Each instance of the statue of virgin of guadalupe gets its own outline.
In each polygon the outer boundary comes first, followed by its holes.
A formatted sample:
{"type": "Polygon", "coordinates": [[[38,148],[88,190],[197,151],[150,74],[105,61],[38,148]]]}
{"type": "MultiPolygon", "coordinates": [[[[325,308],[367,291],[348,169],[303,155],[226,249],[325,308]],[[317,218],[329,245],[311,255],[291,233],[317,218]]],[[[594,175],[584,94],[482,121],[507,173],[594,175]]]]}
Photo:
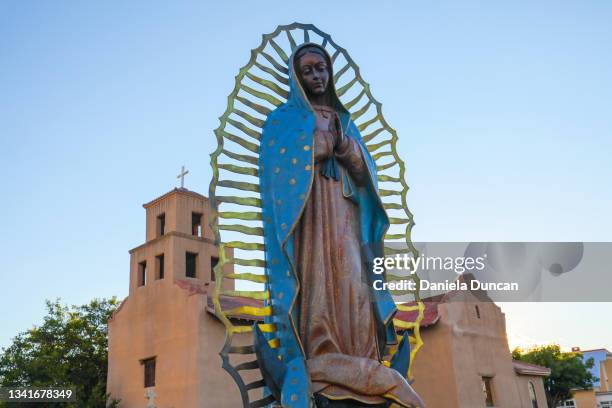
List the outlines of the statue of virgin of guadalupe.
{"type": "Polygon", "coordinates": [[[259,164],[268,283],[272,313],[266,321],[276,325],[280,346],[275,349],[268,348],[263,334],[255,329],[258,361],[270,392],[277,395],[283,406],[304,407],[313,404],[317,407],[386,407],[392,402],[402,407],[423,407],[423,403],[404,377],[393,365],[408,358],[409,346],[397,352],[390,367],[382,363],[385,347],[397,342],[392,318],[397,310],[389,292],[372,290],[374,256],[383,256],[382,239],[390,224],[377,191],[376,166],[347,110],[338,99],[334,85],[331,60],[325,49],[316,44],[306,43],[296,48],[289,61],[289,94],[287,102],[270,113],[263,128],[259,164]],[[307,389],[307,395],[300,395],[299,389],[307,389]],[[307,398],[308,405],[301,404],[307,398]]]}

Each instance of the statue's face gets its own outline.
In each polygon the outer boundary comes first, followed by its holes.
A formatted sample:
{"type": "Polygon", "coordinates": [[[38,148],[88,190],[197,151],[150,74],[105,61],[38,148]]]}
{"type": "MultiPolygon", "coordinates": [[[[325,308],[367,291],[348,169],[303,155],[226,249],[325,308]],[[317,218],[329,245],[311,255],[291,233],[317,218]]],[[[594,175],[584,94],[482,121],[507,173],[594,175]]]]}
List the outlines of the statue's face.
{"type": "Polygon", "coordinates": [[[307,92],[308,94],[316,96],[323,95],[326,91],[329,79],[329,72],[327,64],[324,57],[316,53],[307,53],[299,59],[299,67],[302,84],[307,92]]]}

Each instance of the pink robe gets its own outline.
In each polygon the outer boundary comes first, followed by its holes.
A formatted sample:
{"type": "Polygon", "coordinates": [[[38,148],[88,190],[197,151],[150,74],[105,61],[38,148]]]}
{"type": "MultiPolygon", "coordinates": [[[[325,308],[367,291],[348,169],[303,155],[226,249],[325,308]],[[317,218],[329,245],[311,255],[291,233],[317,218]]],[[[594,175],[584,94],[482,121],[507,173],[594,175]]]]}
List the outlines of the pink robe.
{"type": "Polygon", "coordinates": [[[323,106],[314,106],[317,119],[317,126],[314,136],[314,151],[315,157],[314,178],[309,197],[294,233],[294,250],[300,282],[299,311],[299,335],[306,354],[307,364],[313,387],[312,391],[331,399],[352,399],[371,404],[393,400],[406,407],[415,406],[418,399],[405,379],[397,372],[381,364],[378,350],[374,310],[371,302],[365,267],[361,259],[360,225],[358,205],[343,195],[342,174],[347,171],[356,185],[367,182],[369,175],[358,143],[349,137],[342,137],[338,116],[332,108],[323,106]],[[325,160],[335,154],[340,171],[338,180],[321,175],[325,160]]]}

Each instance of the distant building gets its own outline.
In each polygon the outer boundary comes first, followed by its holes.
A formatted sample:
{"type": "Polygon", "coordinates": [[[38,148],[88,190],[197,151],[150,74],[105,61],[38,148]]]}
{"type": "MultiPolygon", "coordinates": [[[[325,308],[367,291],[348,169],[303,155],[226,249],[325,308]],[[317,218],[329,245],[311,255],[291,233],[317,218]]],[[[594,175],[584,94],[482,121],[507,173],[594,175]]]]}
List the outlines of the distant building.
{"type": "Polygon", "coordinates": [[[414,372],[415,380],[413,386],[429,407],[463,407],[467,408],[486,407],[530,407],[544,408],[548,407],[542,379],[550,374],[550,370],[544,367],[512,360],[507,340],[505,318],[500,308],[482,293],[462,292],[451,292],[425,299],[424,319],[421,324],[421,334],[424,345],[415,360],[414,372]]]}
{"type": "MultiPolygon", "coordinates": [[[[131,250],[129,294],[109,322],[109,361],[107,391],[114,398],[120,399],[123,408],[155,407],[162,408],[242,408],[239,391],[233,380],[221,366],[219,354],[225,339],[225,327],[215,318],[211,298],[215,278],[211,270],[219,255],[209,225],[210,213],[208,198],[180,187],[146,204],[146,242],[131,250]]],[[[425,315],[420,327],[424,345],[414,363],[415,387],[429,407],[470,408],[490,407],[503,408],[547,408],[542,379],[551,373],[545,368],[512,360],[508,346],[504,314],[493,302],[477,293],[452,292],[448,294],[425,299],[425,315]]],[[[221,298],[224,309],[253,304],[253,300],[242,298],[221,298]]],[[[260,378],[257,373],[253,373],[252,382],[260,378]]],[[[250,354],[245,361],[254,359],[250,354]]]]}
{"type": "Polygon", "coordinates": [[[593,383],[594,387],[604,391],[612,391],[612,378],[608,375],[612,376],[612,353],[606,349],[596,349],[592,350],[577,350],[582,352],[585,361],[591,358],[594,360],[594,365],[590,370],[593,375],[599,379],[593,383]]]}
{"type": "Polygon", "coordinates": [[[568,408],[612,408],[612,353],[606,349],[582,350],[578,347],[573,347],[572,351],[582,353],[585,361],[592,357],[594,361],[594,366],[589,370],[597,379],[593,384],[593,389],[585,390],[575,390],[572,399],[563,402],[559,407],[568,408]]]}

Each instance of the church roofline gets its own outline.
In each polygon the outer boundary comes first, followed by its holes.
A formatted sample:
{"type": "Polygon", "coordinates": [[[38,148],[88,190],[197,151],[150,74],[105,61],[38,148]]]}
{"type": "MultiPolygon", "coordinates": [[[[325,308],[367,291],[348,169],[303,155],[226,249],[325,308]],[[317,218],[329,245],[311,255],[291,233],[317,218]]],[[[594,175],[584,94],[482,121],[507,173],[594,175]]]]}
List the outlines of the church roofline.
{"type": "Polygon", "coordinates": [[[185,188],[174,188],[174,189],[158,197],[147,203],[143,204],[143,206],[145,209],[149,207],[163,199],[175,194],[180,194],[189,195],[201,199],[208,201],[209,198],[194,191],[189,190],[185,188]]]}
{"type": "MultiPolygon", "coordinates": [[[[422,300],[424,308],[423,311],[423,317],[419,324],[422,329],[436,324],[440,318],[438,306],[443,303],[450,303],[454,297],[462,295],[465,291],[453,290],[448,292],[424,298],[422,300]]],[[[495,304],[485,291],[479,290],[470,290],[469,293],[474,297],[477,302],[486,303],[491,303],[495,304]]],[[[419,314],[418,310],[410,311],[397,311],[396,318],[407,321],[416,321],[419,314]]],[[[470,281],[476,278],[470,273],[460,275],[457,279],[458,282],[466,282],[470,288],[470,281]]],[[[410,301],[401,305],[412,307],[417,305],[417,301],[410,301]]]]}
{"type": "Polygon", "coordinates": [[[512,359],[512,361],[515,372],[520,375],[546,376],[549,376],[551,373],[551,369],[546,367],[517,360],[512,359]]]}
{"type": "Polygon", "coordinates": [[[185,238],[197,241],[203,241],[214,246],[215,244],[214,240],[208,239],[210,238],[201,237],[181,232],[177,231],[169,231],[163,235],[155,238],[140,245],[129,250],[127,253],[132,254],[136,251],[158,240],[167,239],[165,238],[173,236],[178,237],[185,238]]]}

